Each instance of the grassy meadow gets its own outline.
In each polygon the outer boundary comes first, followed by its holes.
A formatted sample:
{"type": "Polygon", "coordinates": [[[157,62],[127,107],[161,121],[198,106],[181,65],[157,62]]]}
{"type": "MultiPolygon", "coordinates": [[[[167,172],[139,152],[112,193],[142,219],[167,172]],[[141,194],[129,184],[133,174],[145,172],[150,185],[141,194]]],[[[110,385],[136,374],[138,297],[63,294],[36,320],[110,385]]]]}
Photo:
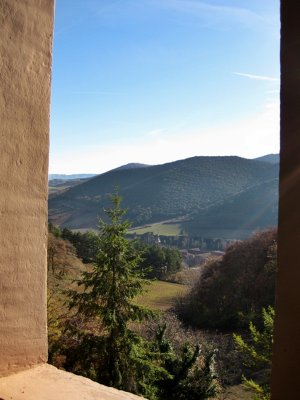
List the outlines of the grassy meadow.
{"type": "Polygon", "coordinates": [[[180,295],[185,293],[188,289],[187,285],[180,284],[161,281],[153,281],[147,287],[147,291],[142,294],[135,299],[137,303],[146,307],[156,310],[165,311],[171,308],[174,304],[175,299],[180,295]]]}
{"type": "Polygon", "coordinates": [[[181,232],[181,228],[180,224],[172,223],[155,223],[153,224],[135,228],[129,230],[129,233],[135,233],[139,235],[141,235],[145,233],[152,232],[153,234],[167,236],[176,236],[180,234],[181,232]]]}

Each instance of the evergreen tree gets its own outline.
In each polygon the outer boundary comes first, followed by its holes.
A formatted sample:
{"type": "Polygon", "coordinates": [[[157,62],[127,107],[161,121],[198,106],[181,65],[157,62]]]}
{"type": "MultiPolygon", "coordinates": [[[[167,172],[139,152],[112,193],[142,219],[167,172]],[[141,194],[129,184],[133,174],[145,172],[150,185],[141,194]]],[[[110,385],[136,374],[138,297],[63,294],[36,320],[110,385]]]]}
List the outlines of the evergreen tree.
{"type": "Polygon", "coordinates": [[[193,345],[186,341],[176,353],[171,342],[165,337],[166,325],[158,327],[154,344],[156,351],[160,357],[161,363],[169,375],[164,377],[158,384],[160,394],[159,398],[165,400],[202,400],[215,398],[218,393],[220,388],[218,384],[217,377],[215,370],[215,352],[213,351],[205,355],[202,354],[200,345],[193,345]]]}
{"type": "Polygon", "coordinates": [[[97,320],[101,329],[93,329],[78,326],[68,327],[73,345],[65,349],[66,369],[89,377],[101,383],[145,396],[150,400],[176,400],[200,400],[214,397],[217,391],[216,380],[213,368],[213,357],[202,358],[203,365],[199,364],[201,356],[199,347],[186,344],[178,355],[164,337],[165,328],[159,329],[156,338],[148,341],[129,328],[132,322],[141,322],[147,318],[153,316],[153,312],[135,303],[134,298],[142,292],[146,282],[141,264],[142,259],[137,247],[133,241],[128,241],[125,237],[130,224],[124,217],[127,211],[120,209],[121,198],[116,194],[111,197],[113,206],[105,211],[110,220],[109,224],[100,219],[99,228],[98,252],[91,270],[82,273],[82,278],[77,281],[80,290],[69,290],[70,307],[76,310],[75,319],[90,320],[92,326],[97,320]]]}
{"type": "Polygon", "coordinates": [[[143,272],[140,267],[141,257],[134,248],[134,244],[124,237],[131,224],[123,218],[127,211],[120,208],[121,197],[114,193],[111,198],[114,207],[104,210],[110,219],[110,223],[99,222],[99,233],[98,252],[92,270],[84,272],[81,279],[77,282],[79,287],[84,288],[79,291],[69,290],[70,299],[70,308],[75,308],[78,313],[93,320],[99,320],[105,331],[104,340],[95,340],[99,344],[93,347],[93,352],[98,351],[102,359],[101,366],[106,365],[105,370],[96,371],[97,380],[105,384],[129,391],[147,393],[152,391],[147,386],[147,375],[152,377],[156,370],[154,365],[147,358],[147,349],[141,337],[129,329],[129,323],[136,321],[141,321],[153,314],[151,311],[134,303],[133,299],[144,290],[145,282],[143,272]]]}
{"type": "Polygon", "coordinates": [[[250,322],[249,327],[251,339],[250,343],[244,340],[240,335],[234,334],[234,339],[237,349],[242,353],[244,360],[244,366],[249,370],[253,372],[259,373],[259,384],[250,378],[243,377],[243,384],[254,393],[253,400],[270,400],[270,380],[272,355],[273,333],[273,329],[275,312],[273,307],[270,306],[262,309],[263,330],[258,330],[254,324],[250,322]]]}

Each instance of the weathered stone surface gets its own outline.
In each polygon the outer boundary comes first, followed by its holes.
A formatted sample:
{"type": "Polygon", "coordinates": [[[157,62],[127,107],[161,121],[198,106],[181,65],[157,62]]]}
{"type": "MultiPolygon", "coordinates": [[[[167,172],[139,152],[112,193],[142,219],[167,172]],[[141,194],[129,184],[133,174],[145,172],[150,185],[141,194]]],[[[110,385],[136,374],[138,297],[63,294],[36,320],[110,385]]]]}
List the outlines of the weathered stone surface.
{"type": "Polygon", "coordinates": [[[21,400],[83,400],[137,400],[142,398],[135,395],[104,386],[85,378],[63,371],[59,370],[52,366],[45,364],[16,374],[6,377],[0,379],[0,397],[4,399],[21,400]]]}
{"type": "Polygon", "coordinates": [[[46,252],[47,220],[47,192],[49,117],[52,39],[53,23],[53,0],[0,0],[0,130],[1,146],[0,169],[0,330],[0,376],[47,360],[46,299],[46,252]]]}

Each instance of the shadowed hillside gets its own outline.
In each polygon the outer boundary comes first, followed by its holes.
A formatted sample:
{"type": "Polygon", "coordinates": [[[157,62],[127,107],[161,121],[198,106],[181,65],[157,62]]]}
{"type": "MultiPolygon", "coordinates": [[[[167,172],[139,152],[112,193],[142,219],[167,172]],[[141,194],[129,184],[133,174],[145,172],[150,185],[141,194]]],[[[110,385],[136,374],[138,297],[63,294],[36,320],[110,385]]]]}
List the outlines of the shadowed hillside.
{"type": "Polygon", "coordinates": [[[267,154],[269,155],[260,156],[262,157],[255,158],[255,160],[260,161],[262,161],[272,163],[274,164],[279,163],[279,154],[267,154]]]}
{"type": "MultiPolygon", "coordinates": [[[[278,177],[278,166],[254,160],[225,156],[227,157],[194,157],[161,165],[129,169],[113,170],[95,177],[64,192],[54,197],[49,200],[49,218],[53,223],[72,228],[92,228],[97,226],[98,217],[103,217],[103,208],[109,204],[109,195],[117,188],[123,199],[124,206],[128,208],[128,217],[135,226],[184,217],[189,220],[195,216],[210,214],[215,218],[211,211],[213,206],[220,206],[229,199],[238,203],[232,207],[231,212],[236,212],[239,208],[238,196],[235,200],[233,196],[241,195],[245,191],[275,179],[278,177]]],[[[259,222],[257,226],[266,226],[259,222]]],[[[275,204],[277,199],[275,194],[275,204]]],[[[230,210],[230,201],[228,206],[230,210]]],[[[235,222],[240,225],[239,221],[235,222]]]]}
{"type": "Polygon", "coordinates": [[[218,230],[223,232],[228,231],[228,237],[238,237],[243,238],[248,237],[250,233],[263,227],[272,227],[277,225],[278,205],[278,178],[267,181],[261,182],[233,196],[221,203],[200,211],[191,217],[191,221],[183,223],[183,227],[191,234],[199,234],[199,232],[209,237],[209,230],[214,231],[218,230]]]}

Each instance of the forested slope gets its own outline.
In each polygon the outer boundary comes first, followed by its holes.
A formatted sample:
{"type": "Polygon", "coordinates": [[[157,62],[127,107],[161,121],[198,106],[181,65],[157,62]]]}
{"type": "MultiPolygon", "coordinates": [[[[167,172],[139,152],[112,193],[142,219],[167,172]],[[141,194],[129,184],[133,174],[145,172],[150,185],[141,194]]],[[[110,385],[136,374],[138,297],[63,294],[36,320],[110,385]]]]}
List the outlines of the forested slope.
{"type": "MultiPolygon", "coordinates": [[[[207,213],[208,219],[219,210],[211,208],[227,205],[227,213],[238,211],[240,206],[244,206],[243,193],[261,185],[264,186],[278,177],[278,165],[231,156],[224,157],[195,157],[161,165],[129,169],[118,169],[99,175],[60,194],[49,200],[49,216],[51,221],[62,226],[73,228],[89,228],[96,227],[98,218],[103,216],[103,208],[109,204],[109,194],[117,189],[122,197],[124,206],[128,208],[128,217],[135,226],[174,218],[185,217],[191,220],[195,218],[200,220],[207,213]]],[[[270,193],[276,205],[277,199],[272,186],[270,193]]],[[[273,201],[268,200],[268,204],[273,201]]]]}

